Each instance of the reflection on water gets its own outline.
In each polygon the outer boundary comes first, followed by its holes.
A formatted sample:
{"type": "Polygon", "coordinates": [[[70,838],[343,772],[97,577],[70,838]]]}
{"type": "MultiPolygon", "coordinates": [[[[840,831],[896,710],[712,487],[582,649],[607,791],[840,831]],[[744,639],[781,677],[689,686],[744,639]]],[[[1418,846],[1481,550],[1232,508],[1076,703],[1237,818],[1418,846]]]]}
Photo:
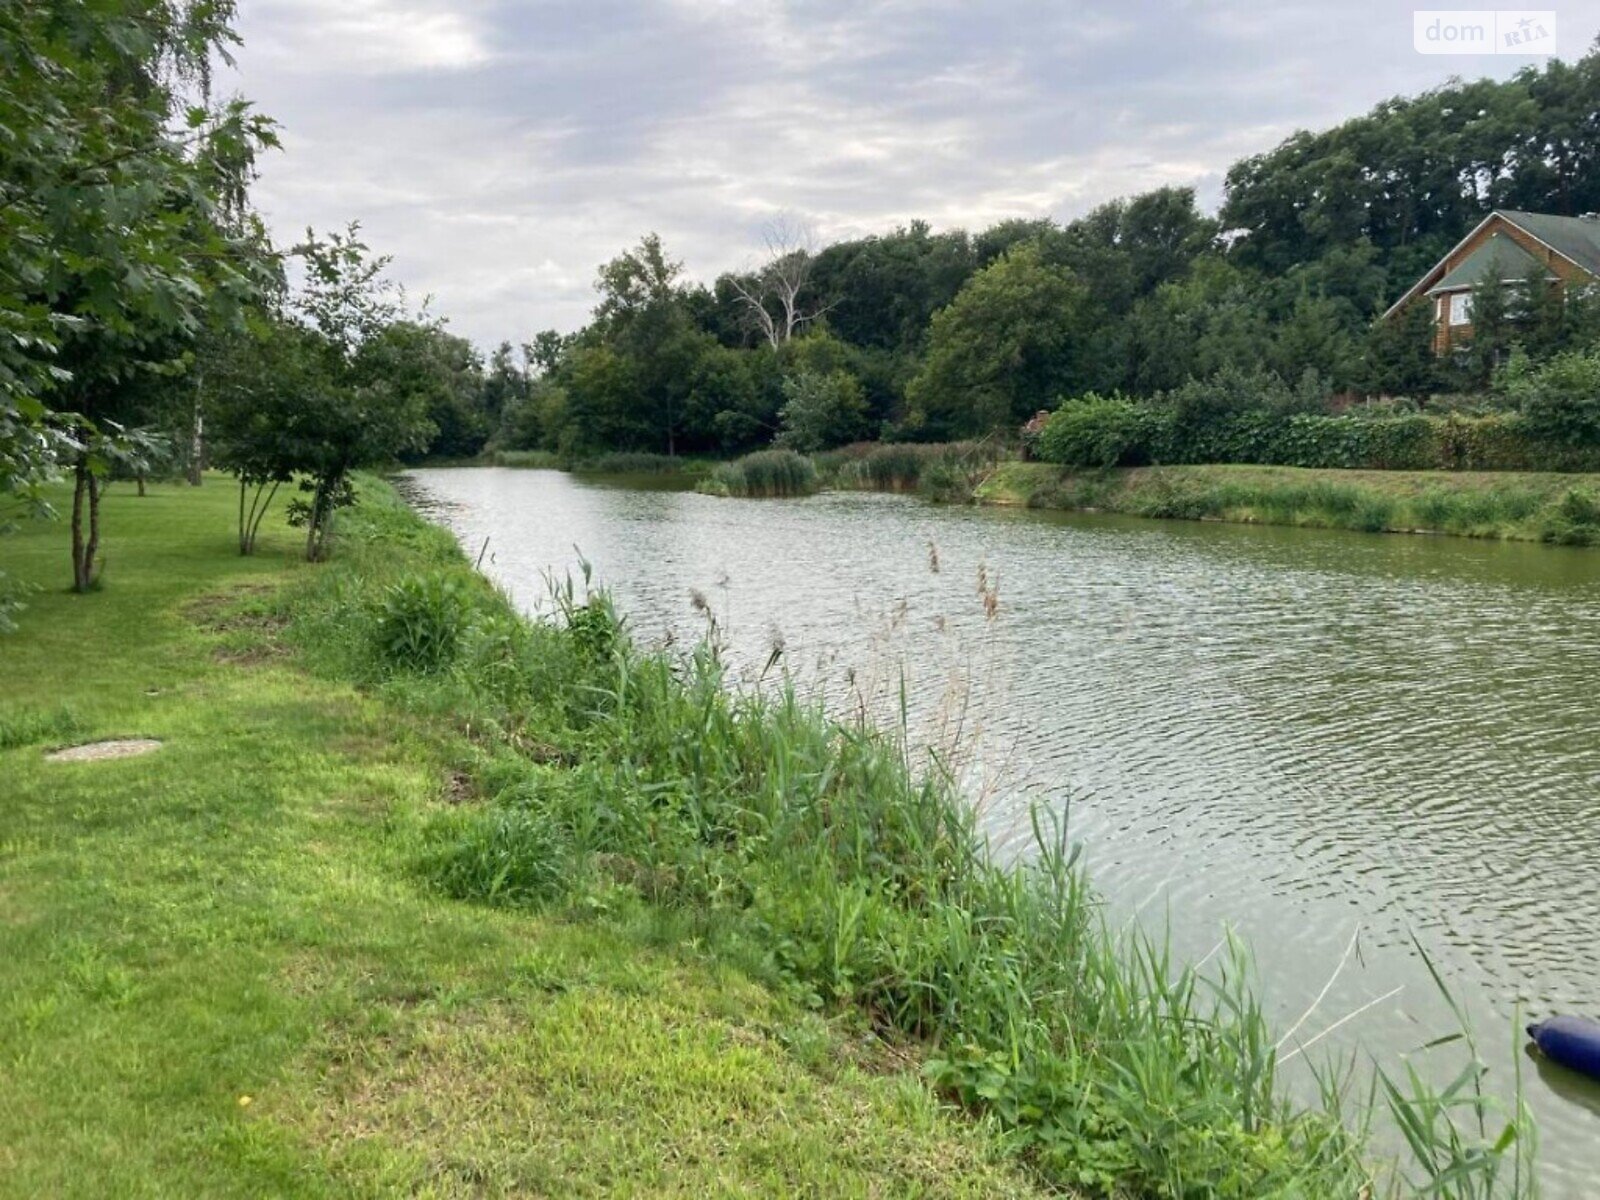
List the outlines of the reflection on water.
{"type": "MultiPolygon", "coordinates": [[[[801,501],[730,501],[580,481],[555,472],[474,469],[414,472],[415,488],[474,555],[487,537],[486,570],[530,610],[543,601],[546,573],[574,570],[582,552],[645,640],[695,638],[705,626],[688,601],[697,589],[719,613],[736,662],[756,671],[780,642],[791,668],[840,703],[904,674],[910,685],[913,729],[939,728],[980,749],[987,824],[1002,845],[1025,839],[1030,799],[1067,808],[1097,885],[1119,910],[1169,922],[1178,950],[1198,957],[1229,923],[1254,947],[1271,1007],[1286,1028],[1322,989],[1358,928],[1360,947],[1302,1031],[1306,1036],[1383,997],[1318,1048],[1361,1048],[1390,1061],[1451,1025],[1412,941],[1414,937],[1473,1015],[1502,1088],[1510,1086],[1513,1015],[1600,1011],[1600,887],[1600,736],[1600,553],[1525,545],[938,508],[900,497],[833,493],[801,501]],[[978,596],[979,569],[998,588],[999,612],[988,620],[978,596]]],[[[1539,1119],[1548,1195],[1583,1195],[1600,1170],[1600,1099],[1587,1083],[1524,1072],[1539,1119]]]]}

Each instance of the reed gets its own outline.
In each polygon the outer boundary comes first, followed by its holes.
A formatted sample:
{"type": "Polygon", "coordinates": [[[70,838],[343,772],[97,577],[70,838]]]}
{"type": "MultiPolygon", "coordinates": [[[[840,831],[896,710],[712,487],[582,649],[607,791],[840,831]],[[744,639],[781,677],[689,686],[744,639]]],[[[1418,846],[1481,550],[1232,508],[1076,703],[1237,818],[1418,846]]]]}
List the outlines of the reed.
{"type": "Polygon", "coordinates": [[[969,499],[978,478],[1006,456],[1005,448],[991,440],[944,443],[888,443],[851,446],[819,456],[819,468],[830,485],[838,488],[898,492],[923,491],[940,500],[969,499]]]}
{"type": "Polygon", "coordinates": [[[552,452],[540,450],[495,450],[486,455],[490,465],[505,467],[539,469],[558,469],[561,465],[558,456],[552,452]]]}
{"type": "Polygon", "coordinates": [[[729,497],[774,498],[808,496],[819,489],[819,477],[815,466],[809,458],[787,449],[776,449],[756,452],[729,463],[718,464],[700,485],[700,489],[710,494],[729,497]]]}

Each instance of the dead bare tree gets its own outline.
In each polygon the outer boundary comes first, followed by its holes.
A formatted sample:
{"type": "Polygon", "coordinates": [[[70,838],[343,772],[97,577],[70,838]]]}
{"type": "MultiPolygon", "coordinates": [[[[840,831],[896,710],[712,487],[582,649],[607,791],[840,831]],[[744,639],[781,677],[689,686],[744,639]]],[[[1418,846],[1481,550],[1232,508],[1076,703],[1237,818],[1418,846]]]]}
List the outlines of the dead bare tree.
{"type": "Polygon", "coordinates": [[[775,350],[788,341],[805,325],[823,315],[833,304],[808,306],[803,297],[809,284],[814,260],[815,234],[810,225],[787,215],[780,215],[768,224],[762,234],[768,260],[758,269],[743,276],[729,275],[727,280],[744,306],[746,318],[775,350]]]}

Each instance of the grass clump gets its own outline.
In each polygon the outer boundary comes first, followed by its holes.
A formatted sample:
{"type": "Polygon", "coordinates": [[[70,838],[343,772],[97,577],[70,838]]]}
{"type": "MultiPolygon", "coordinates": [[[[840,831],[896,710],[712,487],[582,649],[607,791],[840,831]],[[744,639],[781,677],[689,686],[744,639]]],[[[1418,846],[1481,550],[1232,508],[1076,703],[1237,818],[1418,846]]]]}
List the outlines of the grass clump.
{"type": "Polygon", "coordinates": [[[68,705],[54,705],[42,708],[24,708],[10,713],[0,713],[0,751],[26,746],[63,742],[83,734],[87,725],[76,710],[68,705]]]}
{"type": "Polygon", "coordinates": [[[431,854],[424,854],[418,862],[423,873],[447,896],[509,906],[523,906],[548,901],[569,891],[574,881],[569,877],[570,857],[564,833],[543,811],[526,807],[501,805],[490,809],[472,811],[434,831],[437,843],[431,854]]]}
{"type": "Polygon", "coordinates": [[[376,653],[389,667],[424,672],[438,671],[456,659],[470,620],[474,590],[456,574],[435,573],[406,577],[389,586],[380,601],[374,631],[376,653]]]}
{"type": "Polygon", "coordinates": [[[700,484],[700,490],[712,495],[751,498],[782,498],[807,496],[815,493],[819,487],[818,471],[810,458],[788,449],[772,449],[753,453],[729,463],[718,464],[700,484]]]}
{"type": "Polygon", "coordinates": [[[703,467],[699,462],[676,456],[647,452],[608,452],[596,456],[575,461],[571,466],[575,472],[614,475],[674,475],[694,472],[703,467]]]}

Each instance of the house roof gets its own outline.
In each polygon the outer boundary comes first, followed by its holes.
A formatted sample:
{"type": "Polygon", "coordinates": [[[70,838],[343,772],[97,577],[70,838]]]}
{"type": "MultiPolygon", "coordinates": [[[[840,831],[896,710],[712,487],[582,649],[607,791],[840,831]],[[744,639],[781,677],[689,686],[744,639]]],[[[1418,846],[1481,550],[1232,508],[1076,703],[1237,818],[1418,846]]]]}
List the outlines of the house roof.
{"type": "Polygon", "coordinates": [[[1590,275],[1600,278],[1600,219],[1585,217],[1568,217],[1496,209],[1484,218],[1382,315],[1387,318],[1425,290],[1435,288],[1443,271],[1443,263],[1497,219],[1514,225],[1590,275]]]}
{"type": "Polygon", "coordinates": [[[1500,210],[1500,215],[1538,239],[1569,260],[1593,274],[1600,275],[1600,219],[1592,217],[1570,217],[1505,210],[1500,210]]]}
{"type": "Polygon", "coordinates": [[[1497,232],[1492,234],[1463,261],[1428,290],[1427,295],[1477,286],[1492,276],[1502,281],[1522,280],[1535,271],[1548,278],[1552,274],[1535,257],[1505,234],[1497,232]]]}

